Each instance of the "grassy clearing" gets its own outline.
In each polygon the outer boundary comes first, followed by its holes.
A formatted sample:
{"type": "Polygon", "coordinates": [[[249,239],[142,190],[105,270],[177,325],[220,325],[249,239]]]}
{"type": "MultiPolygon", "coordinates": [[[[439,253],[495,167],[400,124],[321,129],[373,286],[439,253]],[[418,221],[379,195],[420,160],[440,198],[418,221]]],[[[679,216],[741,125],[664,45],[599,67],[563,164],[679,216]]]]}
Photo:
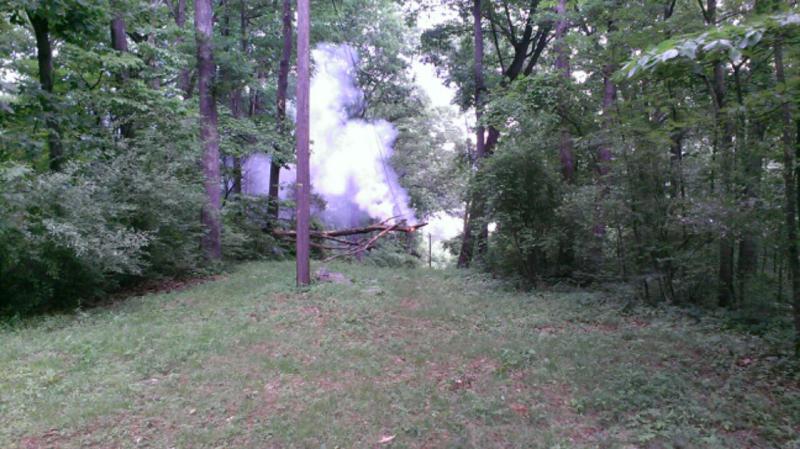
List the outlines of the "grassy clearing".
{"type": "Polygon", "coordinates": [[[769,357],[763,340],[720,331],[714,323],[698,322],[652,310],[623,311],[621,302],[588,292],[523,294],[506,290],[494,282],[453,272],[404,269],[391,270],[345,265],[334,266],[356,281],[349,285],[323,284],[300,293],[292,287],[293,265],[286,263],[254,263],[240,266],[224,278],[180,292],[141,297],[75,316],[55,317],[0,333],[0,447],[127,448],[555,448],[649,448],[686,447],[711,448],[796,447],[800,442],[800,390],[778,357],[769,357]]]}

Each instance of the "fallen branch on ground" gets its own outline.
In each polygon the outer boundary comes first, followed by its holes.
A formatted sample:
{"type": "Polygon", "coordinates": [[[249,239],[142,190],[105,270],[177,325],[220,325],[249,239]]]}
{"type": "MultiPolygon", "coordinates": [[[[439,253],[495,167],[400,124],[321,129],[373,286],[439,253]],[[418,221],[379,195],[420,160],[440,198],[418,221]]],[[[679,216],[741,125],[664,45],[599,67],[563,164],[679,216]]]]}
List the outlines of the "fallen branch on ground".
{"type": "MultiPolygon", "coordinates": [[[[427,225],[427,222],[414,225],[407,226],[379,224],[370,225],[365,227],[361,227],[327,231],[311,231],[310,234],[311,237],[321,238],[334,240],[334,238],[339,237],[363,234],[375,232],[380,232],[390,228],[392,232],[412,233],[427,225]]],[[[296,231],[292,230],[274,230],[273,234],[280,237],[296,238],[296,231]]]]}
{"type": "MultiPolygon", "coordinates": [[[[413,225],[407,225],[405,221],[392,224],[387,223],[397,217],[392,217],[382,222],[363,227],[333,230],[310,231],[310,238],[318,240],[327,240],[344,246],[334,246],[311,242],[311,246],[325,250],[342,251],[325,259],[326,262],[339,257],[352,256],[362,253],[374,247],[378,240],[391,232],[412,233],[427,225],[427,223],[420,223],[413,225]],[[339,237],[344,237],[376,233],[371,237],[356,241],[347,240],[339,237]]],[[[296,230],[275,229],[271,233],[277,237],[291,239],[296,238],[296,230]]]]}

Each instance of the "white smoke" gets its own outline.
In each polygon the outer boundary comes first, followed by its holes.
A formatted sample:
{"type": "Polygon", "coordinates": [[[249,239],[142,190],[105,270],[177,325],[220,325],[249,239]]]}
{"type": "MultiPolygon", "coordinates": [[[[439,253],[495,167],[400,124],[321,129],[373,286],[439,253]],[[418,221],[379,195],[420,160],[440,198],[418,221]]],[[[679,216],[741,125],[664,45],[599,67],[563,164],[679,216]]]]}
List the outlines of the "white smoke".
{"type": "Polygon", "coordinates": [[[311,87],[311,137],[312,143],[311,164],[312,188],[325,199],[328,204],[324,217],[337,225],[355,224],[365,215],[371,218],[383,220],[393,217],[414,221],[414,213],[410,208],[408,195],[399,184],[396,174],[389,163],[397,133],[396,129],[385,120],[368,121],[352,117],[363,108],[364,94],[357,84],[358,55],[349,45],[320,44],[311,52],[315,64],[311,87]]]}
{"type": "MultiPolygon", "coordinates": [[[[400,186],[397,175],[389,163],[397,133],[396,129],[386,120],[366,120],[354,117],[364,108],[364,93],[357,85],[358,55],[354,49],[347,45],[319,44],[312,52],[314,72],[311,82],[310,105],[311,168],[312,192],[325,199],[327,206],[321,217],[327,224],[335,226],[352,226],[369,219],[385,220],[394,217],[414,223],[416,219],[406,191],[400,186]]],[[[260,193],[264,190],[255,185],[268,185],[268,170],[258,169],[265,162],[251,157],[245,165],[248,192],[260,193]],[[255,181],[251,173],[259,178],[255,181]]],[[[293,168],[281,172],[281,184],[293,182],[295,175],[293,168]]]]}

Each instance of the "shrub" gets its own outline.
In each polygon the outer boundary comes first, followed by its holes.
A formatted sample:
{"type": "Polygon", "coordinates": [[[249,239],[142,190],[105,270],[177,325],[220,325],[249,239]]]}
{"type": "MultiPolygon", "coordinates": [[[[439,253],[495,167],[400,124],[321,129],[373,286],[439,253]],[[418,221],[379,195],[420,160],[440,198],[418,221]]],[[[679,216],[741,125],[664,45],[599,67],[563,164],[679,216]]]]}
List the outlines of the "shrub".
{"type": "Polygon", "coordinates": [[[229,198],[223,209],[223,219],[225,227],[223,235],[223,253],[226,258],[241,260],[248,260],[270,258],[279,258],[282,252],[278,250],[276,241],[268,231],[268,227],[272,219],[269,215],[269,198],[261,196],[236,195],[229,198]]]}
{"type": "Polygon", "coordinates": [[[496,230],[491,237],[491,249],[486,261],[488,268],[508,274],[521,274],[530,279],[549,274],[553,254],[557,249],[559,237],[561,233],[557,213],[561,195],[558,182],[535,151],[509,146],[496,154],[487,162],[485,168],[476,178],[476,188],[483,192],[487,192],[488,214],[496,223],[496,230]]]}
{"type": "Polygon", "coordinates": [[[71,163],[61,172],[37,173],[27,165],[11,164],[0,167],[0,314],[23,314],[57,308],[75,307],[84,299],[91,298],[125,283],[152,277],[184,274],[197,268],[200,258],[197,240],[200,230],[197,215],[200,205],[199,189],[191,179],[180,174],[187,161],[163,159],[158,151],[131,150],[118,156],[71,163]],[[162,161],[160,165],[153,164],[153,159],[162,161]]]}

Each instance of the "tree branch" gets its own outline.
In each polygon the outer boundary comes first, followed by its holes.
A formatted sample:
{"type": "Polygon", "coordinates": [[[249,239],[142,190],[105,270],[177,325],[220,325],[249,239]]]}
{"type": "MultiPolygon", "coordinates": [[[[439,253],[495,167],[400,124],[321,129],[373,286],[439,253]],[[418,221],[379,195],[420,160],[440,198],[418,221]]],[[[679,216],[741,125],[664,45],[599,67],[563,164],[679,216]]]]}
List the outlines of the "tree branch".
{"type": "MultiPolygon", "coordinates": [[[[427,223],[421,223],[410,226],[407,225],[403,226],[399,224],[389,225],[381,223],[382,224],[375,224],[363,227],[345,229],[329,231],[311,231],[311,237],[326,239],[330,239],[339,237],[387,231],[392,232],[412,233],[427,225],[427,223]]],[[[292,230],[287,230],[275,229],[273,234],[280,237],[287,237],[292,238],[296,237],[296,232],[292,230]]]]}
{"type": "Polygon", "coordinates": [[[703,0],[697,0],[697,2],[701,10],[704,20],[706,23],[710,23],[710,18],[707,10],[703,4],[703,0]]]}
{"type": "Polygon", "coordinates": [[[490,22],[493,40],[501,70],[502,73],[506,71],[504,62],[502,52],[499,45],[499,40],[497,34],[495,22],[492,17],[493,17],[493,14],[490,10],[490,16],[489,20],[490,22]]]}
{"type": "Polygon", "coordinates": [[[531,74],[542,53],[548,42],[548,38],[551,29],[551,25],[547,25],[540,33],[536,33],[539,37],[534,50],[531,58],[528,63],[527,67],[525,68],[524,73],[526,76],[531,74]]]}
{"type": "Polygon", "coordinates": [[[516,45],[517,43],[515,28],[511,19],[510,13],[507,1],[503,0],[503,5],[510,33],[510,37],[512,45],[516,45]]]}

